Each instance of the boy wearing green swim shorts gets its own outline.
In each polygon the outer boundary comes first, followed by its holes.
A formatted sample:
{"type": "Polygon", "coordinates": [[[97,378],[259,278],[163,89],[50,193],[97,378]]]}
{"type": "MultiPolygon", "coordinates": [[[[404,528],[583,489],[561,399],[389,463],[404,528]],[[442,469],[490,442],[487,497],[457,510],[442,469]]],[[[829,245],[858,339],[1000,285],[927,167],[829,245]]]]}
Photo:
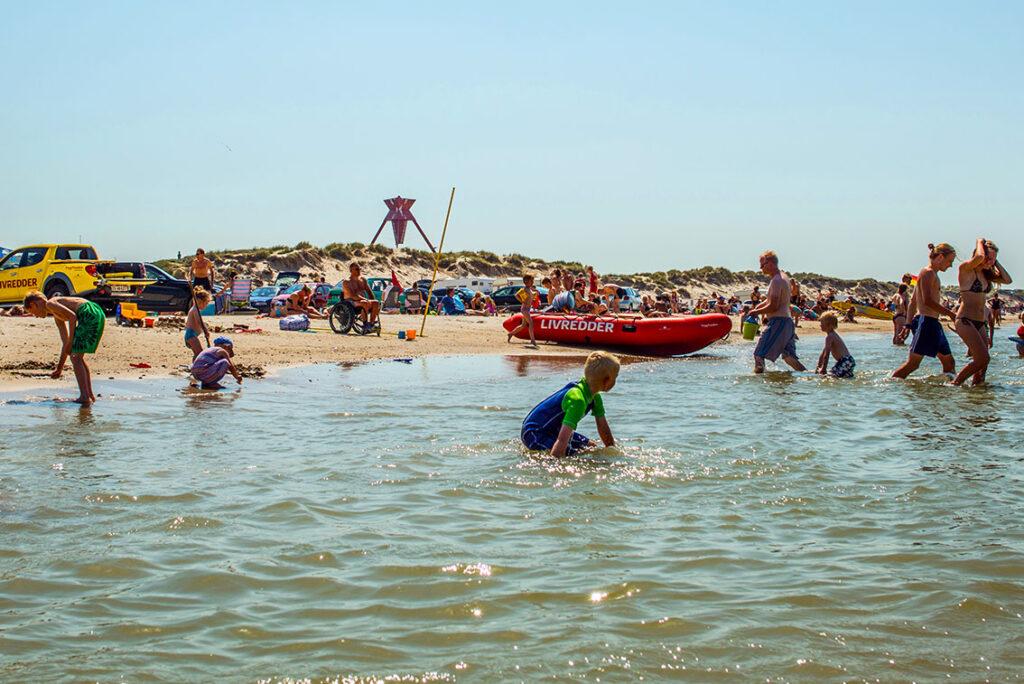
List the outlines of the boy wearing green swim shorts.
{"type": "Polygon", "coordinates": [[[83,355],[95,353],[103,333],[106,315],[100,306],[91,301],[77,297],[65,296],[57,296],[47,299],[41,292],[33,291],[27,294],[24,301],[24,309],[35,317],[43,318],[52,315],[60,333],[62,341],[61,353],[56,368],[50,376],[55,379],[61,377],[65,362],[70,358],[78,385],[80,394],[74,401],[84,405],[92,403],[96,399],[91,386],[91,373],[83,355]]]}

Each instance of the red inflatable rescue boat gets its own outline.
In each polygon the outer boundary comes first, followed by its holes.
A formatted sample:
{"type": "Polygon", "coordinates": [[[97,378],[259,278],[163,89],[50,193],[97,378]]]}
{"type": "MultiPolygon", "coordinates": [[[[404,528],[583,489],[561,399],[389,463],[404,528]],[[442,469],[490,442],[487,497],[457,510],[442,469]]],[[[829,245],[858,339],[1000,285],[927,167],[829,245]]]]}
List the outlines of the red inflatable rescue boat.
{"type": "MultiPolygon", "coordinates": [[[[693,353],[726,336],[732,329],[731,319],[722,313],[678,317],[648,318],[553,314],[536,313],[532,315],[536,340],[548,341],[621,350],[628,353],[657,356],[669,356],[693,353]]],[[[515,314],[502,323],[510,334],[522,321],[522,314],[515,314]]],[[[524,330],[515,337],[529,340],[529,332],[524,330]]]]}

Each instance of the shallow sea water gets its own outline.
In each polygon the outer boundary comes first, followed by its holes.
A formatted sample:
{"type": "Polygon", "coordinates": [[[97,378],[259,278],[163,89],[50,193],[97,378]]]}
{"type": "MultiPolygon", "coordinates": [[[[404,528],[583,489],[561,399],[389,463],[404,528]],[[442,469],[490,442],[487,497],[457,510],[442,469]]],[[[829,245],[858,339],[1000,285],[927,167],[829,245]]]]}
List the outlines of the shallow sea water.
{"type": "MultiPolygon", "coordinates": [[[[579,360],[501,357],[458,357],[299,369],[217,394],[181,392],[181,382],[97,383],[102,403],[91,411],[22,394],[0,407],[0,676],[4,681],[272,681],[327,678],[465,681],[573,680],[806,681],[1006,681],[1024,677],[1024,452],[1021,448],[1024,367],[1008,342],[996,346],[990,387],[966,390],[943,386],[941,375],[894,383],[885,378],[906,354],[881,338],[850,335],[859,378],[846,382],[780,372],[751,376],[749,344],[722,345],[691,358],[626,365],[606,404],[620,448],[562,461],[524,453],[516,440],[522,417],[534,403],[579,374],[579,360]]],[[[804,360],[814,362],[820,340],[801,342],[804,360]]]]}

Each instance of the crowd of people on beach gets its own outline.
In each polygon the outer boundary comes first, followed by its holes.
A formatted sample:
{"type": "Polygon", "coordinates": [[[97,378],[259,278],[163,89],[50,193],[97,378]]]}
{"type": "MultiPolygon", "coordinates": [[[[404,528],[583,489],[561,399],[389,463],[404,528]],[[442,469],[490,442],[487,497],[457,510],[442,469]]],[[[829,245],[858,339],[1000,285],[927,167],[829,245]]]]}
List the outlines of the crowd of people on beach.
{"type": "MultiPolygon", "coordinates": [[[[903,345],[912,334],[907,361],[892,373],[893,378],[905,378],[917,370],[925,357],[937,358],[953,385],[984,383],[990,361],[994,327],[1000,325],[1005,308],[993,292],[999,285],[1009,285],[1013,279],[998,260],[998,247],[990,240],[979,238],[971,256],[958,266],[959,303],[943,297],[939,274],[951,268],[957,252],[947,242],[929,246],[928,262],[917,275],[905,275],[891,299],[876,298],[860,305],[892,313],[894,345],[903,345]],[[946,316],[968,349],[969,361],[958,372],[941,319],[946,316]]],[[[797,328],[803,318],[816,318],[826,338],[815,369],[817,373],[852,379],[857,363],[840,335],[835,290],[824,290],[813,298],[801,291],[800,283],[780,269],[778,256],[769,250],[760,256],[760,271],[770,279],[765,294],[755,285],[747,302],[717,294],[697,301],[695,306],[684,305],[677,292],[642,297],[638,315],[652,317],[707,313],[741,314],[741,321],[763,325],[753,353],[755,373],[764,373],[766,361],[782,361],[796,371],[806,371],[796,352],[797,328]]],[[[522,323],[508,335],[508,341],[527,331],[532,347],[537,347],[533,317],[536,313],[619,315],[623,301],[632,293],[622,285],[602,282],[594,269],[589,266],[579,273],[557,267],[540,281],[547,294],[543,298],[532,274],[525,274],[517,296],[522,323]]],[[[24,309],[34,317],[53,316],[62,341],[60,357],[52,376],[57,379],[70,359],[79,388],[78,403],[88,404],[96,400],[85,355],[95,353],[104,330],[105,314],[96,303],[79,297],[63,296],[46,297],[35,290],[24,297],[24,309]]],[[[230,372],[239,383],[243,379],[232,361],[235,347],[227,336],[212,340],[200,313],[214,297],[215,266],[200,248],[188,269],[193,302],[185,321],[183,345],[191,352],[190,374],[203,389],[220,389],[219,381],[230,372]]],[[[381,309],[357,263],[351,263],[349,278],[342,282],[343,297],[351,303],[364,326],[377,325],[381,309]]],[[[497,311],[492,298],[477,292],[468,306],[452,287],[437,303],[439,314],[495,315],[497,311]]],[[[325,314],[311,305],[309,286],[305,286],[288,296],[290,310],[322,318],[325,314]]],[[[1019,355],[1024,358],[1024,324],[1015,338],[1019,355]]],[[[844,319],[852,321],[855,309],[852,305],[845,310],[844,319]]],[[[413,300],[412,307],[421,310],[427,303],[413,300]]]]}

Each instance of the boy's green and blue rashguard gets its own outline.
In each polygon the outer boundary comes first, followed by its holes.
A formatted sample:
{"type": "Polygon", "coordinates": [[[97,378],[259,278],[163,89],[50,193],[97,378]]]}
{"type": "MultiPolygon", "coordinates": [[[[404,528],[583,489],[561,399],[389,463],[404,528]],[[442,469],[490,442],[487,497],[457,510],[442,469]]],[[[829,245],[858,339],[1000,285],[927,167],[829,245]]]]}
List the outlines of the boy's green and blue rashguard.
{"type": "Polygon", "coordinates": [[[527,449],[549,451],[554,446],[562,425],[567,425],[574,430],[567,449],[567,455],[578,452],[591,444],[591,439],[574,431],[580,422],[587,413],[593,413],[595,418],[604,417],[605,413],[602,400],[599,394],[592,393],[585,379],[578,382],[570,383],[545,399],[528,414],[522,426],[521,438],[527,449]]]}

